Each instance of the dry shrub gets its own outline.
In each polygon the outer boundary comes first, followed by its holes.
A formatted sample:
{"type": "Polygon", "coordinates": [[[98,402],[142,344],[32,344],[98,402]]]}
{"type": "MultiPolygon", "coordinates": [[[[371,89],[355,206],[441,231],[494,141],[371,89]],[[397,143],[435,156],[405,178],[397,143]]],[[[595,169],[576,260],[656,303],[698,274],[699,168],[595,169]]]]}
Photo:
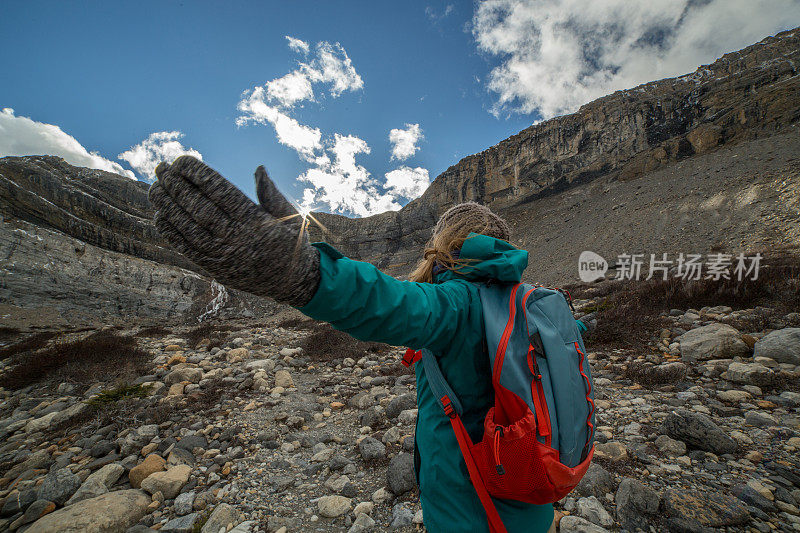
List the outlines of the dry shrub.
{"type": "MultiPolygon", "coordinates": [[[[6,347],[0,349],[0,361],[20,354],[37,350],[42,348],[52,339],[58,335],[56,332],[42,332],[40,333],[36,333],[21,341],[6,347]]],[[[4,328],[8,330],[13,330],[16,328],[4,328]]]]}
{"type": "Polygon", "coordinates": [[[210,339],[209,348],[218,347],[223,344],[231,332],[241,329],[241,327],[231,324],[206,322],[184,333],[183,336],[191,348],[195,348],[203,339],[210,339]]]}
{"type": "Polygon", "coordinates": [[[230,385],[226,385],[221,377],[213,380],[200,390],[187,396],[187,404],[192,412],[206,411],[211,409],[227,397],[240,392],[230,385]]]}
{"type": "Polygon", "coordinates": [[[61,381],[70,381],[85,385],[100,380],[118,380],[140,375],[146,371],[150,357],[148,353],[138,348],[136,341],[133,337],[121,336],[109,331],[99,331],[79,340],[56,343],[46,348],[20,354],[12,367],[0,377],[0,386],[16,390],[52,377],[61,381]]]}
{"type": "Polygon", "coordinates": [[[162,326],[149,326],[141,329],[135,334],[138,337],[163,337],[169,335],[172,331],[162,326]]]}
{"type": "Polygon", "coordinates": [[[356,360],[360,359],[367,353],[379,353],[391,349],[389,345],[383,343],[359,341],[346,333],[335,329],[325,323],[316,323],[311,327],[312,333],[299,342],[304,354],[314,361],[328,361],[350,357],[356,360]]]}
{"type": "Polygon", "coordinates": [[[309,318],[294,317],[286,319],[278,323],[278,327],[286,329],[312,329],[316,325],[320,324],[320,322],[309,318]]]}
{"type": "MultiPolygon", "coordinates": [[[[769,306],[781,314],[800,309],[800,254],[784,250],[763,253],[758,279],[719,279],[686,280],[676,277],[640,281],[627,280],[614,283],[616,290],[607,294],[596,306],[598,325],[591,335],[591,340],[597,343],[638,348],[646,345],[653,331],[668,324],[659,315],[674,308],[685,310],[691,308],[699,309],[706,306],[727,305],[734,309],[752,308],[758,306],[769,306]]],[[[756,313],[743,327],[749,330],[763,329],[768,321],[768,313],[756,313]]],[[[587,287],[573,286],[574,296],[579,297],[587,287]]]]}
{"type": "Polygon", "coordinates": [[[674,384],[683,379],[686,373],[684,368],[676,365],[665,369],[643,361],[634,361],[628,364],[624,374],[625,378],[637,383],[646,388],[652,388],[659,385],[674,384]]]}

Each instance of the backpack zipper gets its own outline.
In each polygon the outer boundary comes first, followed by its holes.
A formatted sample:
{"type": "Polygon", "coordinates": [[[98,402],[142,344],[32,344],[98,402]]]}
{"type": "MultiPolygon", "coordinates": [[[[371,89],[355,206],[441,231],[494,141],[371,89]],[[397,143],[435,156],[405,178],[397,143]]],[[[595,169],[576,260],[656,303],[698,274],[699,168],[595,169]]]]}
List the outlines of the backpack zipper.
{"type": "Polygon", "coordinates": [[[500,461],[499,454],[499,442],[504,433],[503,427],[498,425],[495,429],[493,447],[493,451],[495,463],[495,467],[498,475],[504,475],[505,471],[500,461]]]}

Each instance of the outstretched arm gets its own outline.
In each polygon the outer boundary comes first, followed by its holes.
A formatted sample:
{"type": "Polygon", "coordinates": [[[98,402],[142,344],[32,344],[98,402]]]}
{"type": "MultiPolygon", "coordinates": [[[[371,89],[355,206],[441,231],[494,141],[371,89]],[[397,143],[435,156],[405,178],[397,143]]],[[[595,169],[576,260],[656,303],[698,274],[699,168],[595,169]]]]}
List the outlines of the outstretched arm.
{"type": "Polygon", "coordinates": [[[313,318],[326,321],[358,338],[420,348],[428,347],[435,351],[450,341],[467,318],[469,290],[465,282],[453,281],[438,285],[405,282],[394,279],[370,264],[345,258],[328,245],[311,246],[299,231],[301,226],[296,211],[280,193],[261,166],[256,172],[256,189],[261,206],[256,204],[223,177],[202,162],[189,156],[182,156],[170,165],[163,163],[156,168],[158,180],[151,188],[149,196],[156,208],[155,223],[158,230],[175,248],[225,285],[292,305],[313,318]]]}
{"type": "Polygon", "coordinates": [[[458,331],[463,331],[468,321],[470,290],[469,283],[462,281],[450,281],[438,285],[400,281],[384,273],[369,263],[348,259],[325,243],[316,243],[320,250],[320,266],[321,278],[318,290],[310,302],[299,310],[312,318],[329,322],[336,328],[348,332],[356,338],[418,348],[426,347],[437,353],[451,343],[458,331]]]}

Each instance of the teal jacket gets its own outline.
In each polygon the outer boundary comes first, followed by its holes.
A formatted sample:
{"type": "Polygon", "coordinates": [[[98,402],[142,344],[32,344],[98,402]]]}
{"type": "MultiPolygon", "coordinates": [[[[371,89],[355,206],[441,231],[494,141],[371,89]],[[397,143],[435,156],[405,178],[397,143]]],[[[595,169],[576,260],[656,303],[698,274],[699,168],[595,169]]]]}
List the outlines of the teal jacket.
{"type": "MultiPolygon", "coordinates": [[[[400,281],[383,273],[373,265],[347,258],[326,243],[314,243],[320,250],[321,283],[312,300],[298,310],[315,319],[325,321],[359,339],[429,350],[438,358],[442,372],[464,407],[463,421],[474,442],[482,438],[483,419],[493,401],[489,360],[483,349],[483,313],[477,288],[471,281],[493,279],[503,282],[519,282],[528,261],[528,252],[517,249],[505,241],[473,233],[464,241],[459,259],[469,260],[469,267],[457,272],[446,270],[438,274],[433,284],[400,281]]],[[[415,438],[415,468],[418,480],[425,525],[431,533],[477,533],[489,531],[485,513],[471,482],[450,423],[432,393],[421,365],[416,366],[418,417],[415,438]]],[[[523,532],[527,533],[546,532],[553,521],[553,505],[535,505],[509,500],[494,500],[508,533],[523,532]]]]}

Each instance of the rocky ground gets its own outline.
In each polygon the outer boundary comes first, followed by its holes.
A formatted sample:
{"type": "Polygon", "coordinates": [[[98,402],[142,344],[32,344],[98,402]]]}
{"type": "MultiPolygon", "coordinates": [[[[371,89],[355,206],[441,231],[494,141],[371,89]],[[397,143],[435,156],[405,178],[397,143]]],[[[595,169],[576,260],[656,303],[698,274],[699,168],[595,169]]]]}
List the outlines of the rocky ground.
{"type": "MultiPolygon", "coordinates": [[[[113,335],[132,336],[147,355],[144,374],[123,385],[98,377],[87,385],[68,380],[45,380],[16,390],[4,389],[0,416],[0,531],[162,531],[166,532],[415,531],[425,528],[412,466],[413,434],[416,419],[414,377],[398,363],[403,349],[350,341],[343,343],[336,333],[307,322],[276,319],[273,323],[235,322],[199,341],[184,328],[114,329],[113,335]]],[[[577,489],[556,505],[561,532],[633,531],[800,531],[800,314],[778,314],[767,308],[737,310],[721,307],[669,311],[649,351],[587,345],[594,374],[598,412],[595,461],[577,489]]],[[[578,309],[591,309],[595,302],[578,301],[578,309]]]]}

